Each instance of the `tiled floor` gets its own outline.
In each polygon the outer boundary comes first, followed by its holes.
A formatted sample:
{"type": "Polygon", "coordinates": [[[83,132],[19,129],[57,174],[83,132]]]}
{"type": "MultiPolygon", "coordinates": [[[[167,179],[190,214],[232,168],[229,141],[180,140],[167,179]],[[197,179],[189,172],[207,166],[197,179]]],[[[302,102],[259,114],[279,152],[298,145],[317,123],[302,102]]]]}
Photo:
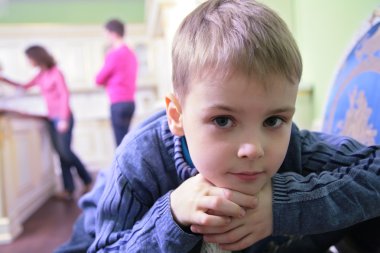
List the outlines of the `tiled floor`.
{"type": "Polygon", "coordinates": [[[56,247],[66,241],[70,236],[73,223],[80,212],[79,208],[77,206],[76,201],[63,201],[51,198],[34,214],[25,222],[23,233],[10,244],[4,245],[0,245],[0,253],[52,253],[56,247]]]}

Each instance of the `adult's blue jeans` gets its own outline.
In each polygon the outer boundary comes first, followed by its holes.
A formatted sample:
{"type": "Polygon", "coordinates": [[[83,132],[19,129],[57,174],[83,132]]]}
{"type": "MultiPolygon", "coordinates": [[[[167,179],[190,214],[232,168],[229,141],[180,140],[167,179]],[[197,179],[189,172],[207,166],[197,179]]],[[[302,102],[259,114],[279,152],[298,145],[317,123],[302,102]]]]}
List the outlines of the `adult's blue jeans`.
{"type": "Polygon", "coordinates": [[[75,153],[71,149],[72,134],[74,123],[74,119],[72,114],[69,119],[69,126],[66,132],[61,133],[57,131],[56,127],[57,121],[55,120],[49,120],[49,131],[54,149],[55,149],[59,157],[61,166],[62,174],[63,185],[65,190],[71,193],[75,190],[75,186],[71,169],[73,167],[75,167],[79,176],[85,185],[90,184],[92,181],[91,177],[87,171],[83,164],[75,153]]]}
{"type": "Polygon", "coordinates": [[[119,145],[124,137],[128,132],[129,128],[135,109],[135,103],[133,102],[117,102],[119,103],[115,103],[111,104],[111,116],[112,126],[114,134],[116,145],[117,146],[119,145]]]}

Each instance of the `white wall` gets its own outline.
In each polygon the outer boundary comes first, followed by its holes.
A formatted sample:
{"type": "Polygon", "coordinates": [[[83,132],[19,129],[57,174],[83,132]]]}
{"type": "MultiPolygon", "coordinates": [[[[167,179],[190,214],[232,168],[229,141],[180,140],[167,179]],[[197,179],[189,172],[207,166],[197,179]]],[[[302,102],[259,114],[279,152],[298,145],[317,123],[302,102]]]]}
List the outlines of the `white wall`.
{"type": "MultiPolygon", "coordinates": [[[[16,81],[25,82],[33,77],[36,70],[30,67],[24,54],[25,49],[29,46],[35,44],[40,44],[46,47],[53,55],[64,74],[71,93],[71,105],[77,122],[74,131],[73,147],[86,163],[96,169],[102,167],[109,166],[113,156],[114,142],[109,122],[109,108],[108,99],[103,88],[95,86],[94,79],[96,74],[103,64],[104,55],[107,44],[102,27],[97,26],[55,25],[0,25],[0,62],[2,66],[4,75],[16,81]]],[[[144,25],[129,25],[126,41],[138,54],[140,67],[136,102],[136,111],[135,122],[139,121],[156,108],[158,97],[158,82],[156,76],[161,73],[160,64],[156,59],[163,58],[161,50],[156,50],[158,42],[149,40],[144,25]]],[[[44,101],[39,95],[38,88],[23,94],[8,86],[0,83],[0,108],[25,112],[33,114],[42,114],[46,113],[44,101]]]]}

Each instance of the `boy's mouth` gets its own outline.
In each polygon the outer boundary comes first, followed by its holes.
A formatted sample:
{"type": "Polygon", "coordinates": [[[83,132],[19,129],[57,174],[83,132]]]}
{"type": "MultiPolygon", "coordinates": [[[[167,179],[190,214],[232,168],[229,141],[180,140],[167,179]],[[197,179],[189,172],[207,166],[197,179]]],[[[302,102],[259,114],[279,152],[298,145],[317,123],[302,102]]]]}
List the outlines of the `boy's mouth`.
{"type": "Polygon", "coordinates": [[[264,174],[263,172],[241,172],[237,173],[229,173],[233,176],[239,179],[239,180],[246,181],[253,181],[258,179],[256,178],[258,178],[264,174]]]}

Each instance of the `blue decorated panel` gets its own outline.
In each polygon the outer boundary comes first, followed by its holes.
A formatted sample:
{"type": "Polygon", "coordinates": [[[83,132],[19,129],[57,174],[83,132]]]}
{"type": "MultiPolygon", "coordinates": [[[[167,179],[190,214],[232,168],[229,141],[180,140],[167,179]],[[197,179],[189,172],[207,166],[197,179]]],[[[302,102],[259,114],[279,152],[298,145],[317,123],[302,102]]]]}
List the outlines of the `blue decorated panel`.
{"type": "Polygon", "coordinates": [[[358,41],[350,52],[339,70],[332,88],[325,115],[323,130],[327,132],[342,135],[350,136],[357,139],[363,143],[368,145],[380,143],[380,44],[380,22],[372,25],[358,41]]]}

